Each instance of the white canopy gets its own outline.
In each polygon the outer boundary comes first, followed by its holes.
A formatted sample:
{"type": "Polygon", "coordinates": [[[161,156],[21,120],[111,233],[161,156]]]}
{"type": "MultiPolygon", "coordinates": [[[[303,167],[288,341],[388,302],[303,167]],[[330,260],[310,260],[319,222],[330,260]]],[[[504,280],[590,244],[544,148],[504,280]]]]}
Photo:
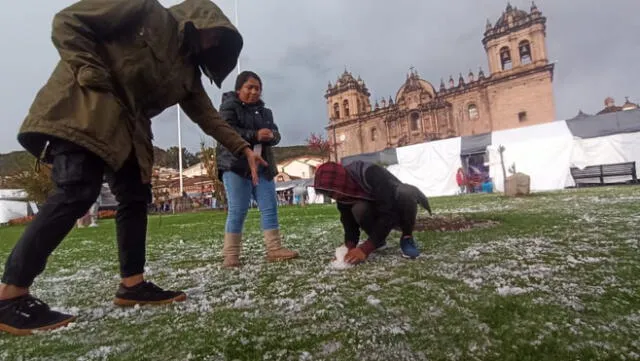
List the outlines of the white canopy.
{"type": "Polygon", "coordinates": [[[458,188],[455,177],[457,171],[461,166],[461,159],[460,155],[461,143],[461,138],[457,137],[438,141],[419,144],[398,148],[397,153],[398,164],[389,166],[388,170],[405,183],[411,184],[419,188],[425,195],[430,196],[452,195],[456,194],[458,188]]]}

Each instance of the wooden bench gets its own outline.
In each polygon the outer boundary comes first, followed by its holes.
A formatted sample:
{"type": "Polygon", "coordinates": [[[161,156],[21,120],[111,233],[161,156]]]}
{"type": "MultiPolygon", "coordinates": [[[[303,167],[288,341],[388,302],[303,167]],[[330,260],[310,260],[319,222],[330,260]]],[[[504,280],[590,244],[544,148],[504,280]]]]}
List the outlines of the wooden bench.
{"type": "Polygon", "coordinates": [[[610,177],[631,177],[631,183],[638,183],[636,172],[636,166],[635,162],[623,162],[625,163],[605,164],[585,167],[583,170],[576,167],[571,167],[570,170],[572,176],[576,183],[576,187],[580,187],[582,185],[606,185],[605,178],[610,177]]]}

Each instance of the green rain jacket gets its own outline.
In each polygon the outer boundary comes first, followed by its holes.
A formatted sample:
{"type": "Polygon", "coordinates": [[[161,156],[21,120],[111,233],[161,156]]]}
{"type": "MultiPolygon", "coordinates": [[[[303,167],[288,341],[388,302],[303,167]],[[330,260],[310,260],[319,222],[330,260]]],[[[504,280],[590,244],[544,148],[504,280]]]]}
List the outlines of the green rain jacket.
{"type": "Polygon", "coordinates": [[[151,119],[169,107],[179,104],[184,111],[202,130],[239,157],[248,143],[220,117],[203,87],[200,68],[196,65],[188,49],[185,28],[190,21],[198,30],[218,28],[224,36],[225,51],[220,52],[217,86],[233,69],[243,45],[242,37],[221,10],[209,0],[187,0],[168,9],[155,0],[81,0],[56,14],[53,21],[52,40],[61,57],[50,78],[38,93],[19,132],[18,139],[22,146],[38,158],[42,158],[47,142],[56,138],[70,141],[87,149],[100,157],[114,170],[118,170],[133,151],[141,169],[142,181],[148,184],[151,180],[153,157],[151,119]]]}

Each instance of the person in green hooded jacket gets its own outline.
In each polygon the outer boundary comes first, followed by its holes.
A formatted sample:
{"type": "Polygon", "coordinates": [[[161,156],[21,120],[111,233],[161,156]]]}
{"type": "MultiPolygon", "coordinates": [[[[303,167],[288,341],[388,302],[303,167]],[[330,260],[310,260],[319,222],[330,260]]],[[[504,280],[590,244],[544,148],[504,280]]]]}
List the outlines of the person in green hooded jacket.
{"type": "Polygon", "coordinates": [[[61,58],[48,81],[38,93],[19,132],[18,139],[21,145],[41,161],[52,165],[52,179],[56,188],[17,242],[6,263],[0,286],[0,330],[20,335],[65,326],[76,317],[51,310],[47,304],[31,295],[29,289],[35,279],[45,268],[47,259],[73,227],[76,220],[87,212],[97,197],[105,177],[118,202],[116,225],[121,281],[114,300],[117,305],[162,304],[186,300],[186,293],[163,289],[144,279],[145,251],[147,224],[147,206],[151,200],[151,178],[153,163],[151,119],[177,103],[193,121],[235,155],[247,157],[253,180],[257,183],[257,165],[267,163],[252,151],[248,143],[220,117],[204,89],[201,79],[203,73],[218,87],[236,66],[244,40],[217,5],[208,0],[188,0],[167,9],[156,0],[81,0],[56,14],[53,20],[52,40],[61,58]]]}

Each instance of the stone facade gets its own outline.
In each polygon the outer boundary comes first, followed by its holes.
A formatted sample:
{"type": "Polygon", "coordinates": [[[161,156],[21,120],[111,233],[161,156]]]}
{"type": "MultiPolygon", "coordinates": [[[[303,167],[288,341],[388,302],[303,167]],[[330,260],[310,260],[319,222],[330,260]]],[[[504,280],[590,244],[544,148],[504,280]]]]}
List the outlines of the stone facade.
{"type": "Polygon", "coordinates": [[[451,75],[446,83],[442,78],[438,90],[429,82],[421,78],[413,68],[394,98],[384,99],[371,104],[370,93],[364,81],[345,71],[334,85],[330,83],[325,95],[330,122],[326,129],[333,146],[333,158],[338,159],[351,155],[379,151],[384,149],[451,137],[477,134],[555,121],[555,108],[552,85],[554,66],[548,62],[546,46],[546,19],[533,3],[529,13],[508,5],[494,26],[488,23],[482,40],[488,60],[490,74],[485,74],[481,68],[476,76],[471,70],[465,78],[461,73],[456,81],[451,75]]]}

